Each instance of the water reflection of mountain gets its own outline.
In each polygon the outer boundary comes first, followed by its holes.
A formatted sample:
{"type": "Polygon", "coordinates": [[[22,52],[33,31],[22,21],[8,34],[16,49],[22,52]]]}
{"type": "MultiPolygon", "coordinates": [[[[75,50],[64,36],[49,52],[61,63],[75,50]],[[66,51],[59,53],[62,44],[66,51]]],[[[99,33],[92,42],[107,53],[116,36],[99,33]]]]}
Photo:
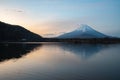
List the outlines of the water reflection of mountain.
{"type": "Polygon", "coordinates": [[[88,58],[93,55],[98,53],[100,51],[110,46],[102,44],[81,44],[67,43],[63,43],[65,44],[60,44],[60,47],[66,51],[69,51],[84,58],[88,58]]]}
{"type": "Polygon", "coordinates": [[[41,45],[39,44],[0,44],[0,62],[11,59],[21,58],[22,56],[27,54],[39,46],[41,45]]]}

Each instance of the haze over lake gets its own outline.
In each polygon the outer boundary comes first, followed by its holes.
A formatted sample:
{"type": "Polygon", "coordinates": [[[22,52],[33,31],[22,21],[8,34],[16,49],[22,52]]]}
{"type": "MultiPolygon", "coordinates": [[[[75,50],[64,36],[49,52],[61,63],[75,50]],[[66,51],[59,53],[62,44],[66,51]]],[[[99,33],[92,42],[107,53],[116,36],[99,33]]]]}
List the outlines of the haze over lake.
{"type": "Polygon", "coordinates": [[[3,46],[0,47],[1,48],[0,51],[1,54],[10,54],[21,53],[21,57],[15,57],[18,55],[13,55],[13,57],[9,58],[10,59],[6,58],[8,55],[4,56],[4,59],[3,57],[0,57],[0,59],[2,59],[0,63],[0,80],[119,80],[120,78],[120,54],[119,55],[120,49],[120,44],[106,44],[108,45],[102,44],[83,44],[63,43],[37,43],[35,44],[7,44],[3,46]],[[20,47],[15,47],[18,46],[20,47]]]}

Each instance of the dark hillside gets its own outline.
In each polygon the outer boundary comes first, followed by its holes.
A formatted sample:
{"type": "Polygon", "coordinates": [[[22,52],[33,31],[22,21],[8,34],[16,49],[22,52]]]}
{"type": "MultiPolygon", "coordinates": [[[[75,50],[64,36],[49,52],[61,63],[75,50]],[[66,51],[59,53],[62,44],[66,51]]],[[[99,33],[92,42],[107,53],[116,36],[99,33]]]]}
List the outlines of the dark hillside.
{"type": "Polygon", "coordinates": [[[36,41],[41,41],[42,39],[42,37],[24,28],[20,26],[16,25],[12,25],[2,22],[0,22],[0,41],[3,42],[11,42],[15,41],[16,42],[23,41],[28,42],[31,41],[29,42],[36,41]]]}

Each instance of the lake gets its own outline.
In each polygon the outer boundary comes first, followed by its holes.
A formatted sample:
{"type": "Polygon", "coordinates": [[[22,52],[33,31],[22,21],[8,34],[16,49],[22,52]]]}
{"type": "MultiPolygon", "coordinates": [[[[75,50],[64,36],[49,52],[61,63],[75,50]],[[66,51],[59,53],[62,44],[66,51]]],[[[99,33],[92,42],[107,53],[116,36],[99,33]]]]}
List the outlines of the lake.
{"type": "Polygon", "coordinates": [[[83,44],[63,43],[18,43],[12,43],[10,44],[1,44],[0,47],[0,80],[120,80],[120,44],[83,44]]]}

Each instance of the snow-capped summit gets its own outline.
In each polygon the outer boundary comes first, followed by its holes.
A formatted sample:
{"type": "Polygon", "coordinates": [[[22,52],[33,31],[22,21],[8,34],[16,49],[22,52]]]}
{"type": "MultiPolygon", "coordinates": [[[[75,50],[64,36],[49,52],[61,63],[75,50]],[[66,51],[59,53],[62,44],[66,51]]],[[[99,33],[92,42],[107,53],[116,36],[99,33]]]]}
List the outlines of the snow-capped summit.
{"type": "Polygon", "coordinates": [[[99,32],[95,30],[89,26],[85,24],[82,24],[80,27],[70,32],[63,34],[57,37],[60,38],[104,38],[109,36],[105,35],[104,34],[99,32]]]}
{"type": "Polygon", "coordinates": [[[91,27],[85,24],[81,24],[81,26],[76,29],[76,30],[84,32],[93,30],[91,27]]]}

